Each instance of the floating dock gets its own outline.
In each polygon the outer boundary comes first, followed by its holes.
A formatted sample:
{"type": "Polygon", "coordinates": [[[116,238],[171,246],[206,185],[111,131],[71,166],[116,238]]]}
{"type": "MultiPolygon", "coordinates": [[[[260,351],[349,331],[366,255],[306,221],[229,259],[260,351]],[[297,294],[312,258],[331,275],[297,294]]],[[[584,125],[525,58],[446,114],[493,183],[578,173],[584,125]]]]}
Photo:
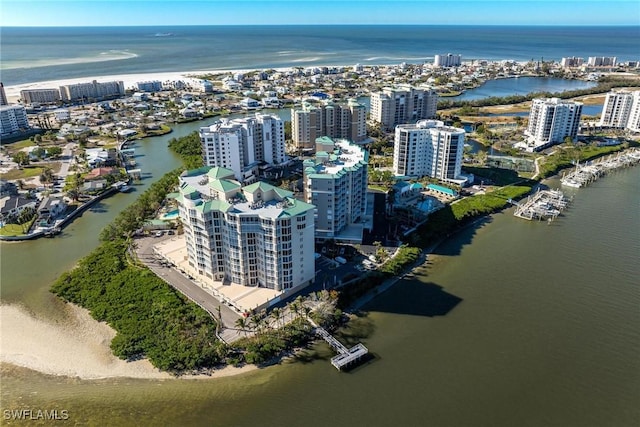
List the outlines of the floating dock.
{"type": "Polygon", "coordinates": [[[511,200],[508,201],[517,207],[513,215],[524,219],[531,220],[535,219],[542,220],[547,220],[551,221],[559,216],[562,210],[566,208],[569,202],[564,196],[562,192],[558,190],[540,190],[524,201],[519,203],[511,200]]]}

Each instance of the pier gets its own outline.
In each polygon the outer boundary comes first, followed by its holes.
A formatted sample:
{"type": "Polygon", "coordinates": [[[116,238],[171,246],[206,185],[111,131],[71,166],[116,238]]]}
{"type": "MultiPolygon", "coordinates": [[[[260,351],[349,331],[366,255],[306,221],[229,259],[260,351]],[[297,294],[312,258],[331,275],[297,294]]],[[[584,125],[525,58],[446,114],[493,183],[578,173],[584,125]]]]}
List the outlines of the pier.
{"type": "Polygon", "coordinates": [[[592,162],[582,165],[576,164],[575,169],[564,176],[561,180],[562,185],[569,187],[578,188],[585,186],[602,176],[611,171],[619,168],[631,166],[640,162],[640,149],[633,149],[623,153],[620,153],[603,158],[598,161],[592,162]]]}
{"type": "Polygon", "coordinates": [[[331,359],[331,364],[340,371],[357,363],[365,356],[368,354],[368,350],[361,342],[349,349],[347,348],[328,332],[323,328],[308,318],[309,323],[315,328],[315,333],[326,341],[338,354],[331,359]]]}
{"type": "Polygon", "coordinates": [[[531,220],[535,219],[542,220],[553,220],[560,214],[562,210],[566,208],[569,202],[564,196],[562,192],[558,190],[541,190],[529,197],[523,202],[519,203],[511,200],[508,201],[515,205],[516,209],[514,215],[520,218],[531,220]]]}

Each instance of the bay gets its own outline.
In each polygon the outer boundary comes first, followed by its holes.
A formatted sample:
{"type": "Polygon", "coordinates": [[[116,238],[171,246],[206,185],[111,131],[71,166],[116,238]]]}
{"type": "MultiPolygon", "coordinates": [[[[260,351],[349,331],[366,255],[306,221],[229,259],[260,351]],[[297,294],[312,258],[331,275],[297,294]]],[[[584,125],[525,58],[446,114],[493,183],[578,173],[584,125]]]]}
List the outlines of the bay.
{"type": "Polygon", "coordinates": [[[636,357],[640,349],[640,293],[637,255],[640,251],[640,167],[618,171],[574,193],[569,210],[552,224],[519,220],[509,209],[457,234],[439,246],[426,265],[416,270],[416,280],[403,280],[369,304],[363,316],[350,324],[345,336],[359,337],[375,355],[375,360],[349,373],[337,373],[327,360],[332,354],[323,342],[315,346],[304,362],[288,363],[217,381],[171,380],[160,381],[116,379],[89,381],[49,377],[17,368],[6,368],[3,377],[2,401],[11,406],[21,402],[36,407],[66,408],[78,424],[132,425],[144,420],[144,424],[263,426],[299,425],[312,426],[338,425],[539,426],[633,426],[640,420],[640,360],[636,357]]]}

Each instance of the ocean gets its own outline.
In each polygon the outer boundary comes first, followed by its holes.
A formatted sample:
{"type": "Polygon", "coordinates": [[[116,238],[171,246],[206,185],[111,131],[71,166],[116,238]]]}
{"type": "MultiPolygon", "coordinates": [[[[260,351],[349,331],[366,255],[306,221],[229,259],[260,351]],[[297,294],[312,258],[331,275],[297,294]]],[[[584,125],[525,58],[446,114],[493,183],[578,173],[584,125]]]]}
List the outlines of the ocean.
{"type": "Polygon", "coordinates": [[[319,26],[187,26],[165,27],[32,27],[4,27],[0,29],[1,43],[0,71],[5,86],[41,81],[120,74],[223,69],[258,69],[317,66],[416,63],[432,62],[435,54],[462,54],[463,61],[472,59],[534,61],[541,59],[559,61],[564,57],[615,56],[619,61],[640,60],[640,26],[597,27],[527,26],[339,26],[323,25],[319,26]]]}
{"type": "MultiPolygon", "coordinates": [[[[450,237],[416,273],[373,300],[341,335],[341,340],[362,341],[376,357],[368,364],[348,373],[338,373],[330,364],[331,350],[321,342],[300,357],[299,361],[218,380],[146,380],[119,378],[96,380],[48,376],[2,364],[3,386],[0,391],[3,409],[65,410],[77,425],[133,425],[326,426],[419,426],[635,426],[640,424],[640,310],[639,264],[636,259],[640,249],[640,166],[615,172],[585,188],[567,191],[573,200],[568,210],[552,224],[519,220],[508,209],[450,237]]],[[[558,59],[564,56],[616,56],[622,61],[635,59],[639,45],[638,28],[523,27],[148,27],[142,28],[2,29],[2,81],[8,85],[33,81],[127,73],[225,68],[233,69],[364,63],[376,64],[429,61],[435,53],[461,53],[464,59],[558,59]]],[[[96,244],[100,229],[137,196],[123,193],[108,199],[79,218],[59,238],[1,245],[2,302],[23,306],[43,319],[57,319],[61,304],[48,290],[52,280],[96,244]]],[[[186,134],[207,122],[176,125],[172,134],[137,142],[136,153],[141,167],[153,177],[144,181],[142,189],[180,162],[165,147],[170,138],[186,134]]]]}

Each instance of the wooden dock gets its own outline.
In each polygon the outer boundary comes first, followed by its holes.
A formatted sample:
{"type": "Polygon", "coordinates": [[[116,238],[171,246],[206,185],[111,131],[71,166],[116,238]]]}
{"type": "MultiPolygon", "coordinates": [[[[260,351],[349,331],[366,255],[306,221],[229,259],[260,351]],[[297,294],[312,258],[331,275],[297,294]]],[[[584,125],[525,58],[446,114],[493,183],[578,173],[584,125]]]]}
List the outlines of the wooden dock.
{"type": "Polygon", "coordinates": [[[318,325],[310,319],[307,320],[315,327],[315,333],[326,341],[338,354],[331,359],[331,364],[337,369],[341,371],[345,368],[355,365],[364,357],[368,354],[368,350],[361,342],[349,349],[347,348],[328,332],[325,329],[318,325]]]}

